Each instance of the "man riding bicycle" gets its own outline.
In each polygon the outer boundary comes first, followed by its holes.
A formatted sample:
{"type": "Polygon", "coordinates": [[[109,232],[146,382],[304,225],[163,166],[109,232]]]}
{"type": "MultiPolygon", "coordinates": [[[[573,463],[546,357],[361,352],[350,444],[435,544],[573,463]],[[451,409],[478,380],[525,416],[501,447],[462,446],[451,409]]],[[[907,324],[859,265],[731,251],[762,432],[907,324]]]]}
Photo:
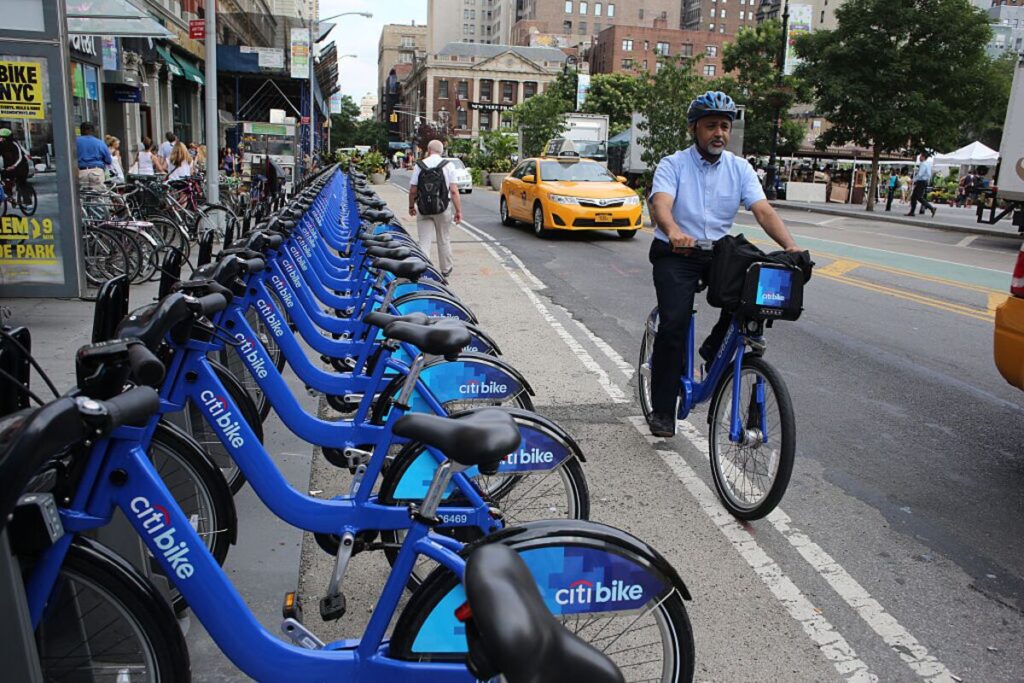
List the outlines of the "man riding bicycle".
{"type": "MultiPolygon", "coordinates": [[[[694,144],[660,160],[654,175],[649,202],[656,227],[649,255],[652,266],[660,318],[651,359],[651,388],[653,411],[648,420],[651,434],[662,437],[674,436],[677,399],[686,356],[689,326],[698,282],[707,279],[712,252],[693,248],[698,240],[718,240],[729,233],[741,203],[750,211],[767,234],[789,253],[800,251],[791,235],[767,200],[754,170],[747,161],[726,151],[737,106],[727,94],[709,90],[692,101],[687,111],[687,121],[694,144]]],[[[698,351],[706,363],[712,359],[720,346],[731,320],[731,314],[722,310],[719,320],[698,351]]]]}
{"type": "Polygon", "coordinates": [[[2,169],[0,169],[0,177],[4,180],[13,179],[18,189],[22,190],[26,185],[29,174],[29,166],[30,160],[23,148],[14,140],[12,132],[9,128],[0,128],[0,162],[2,162],[2,169]]]}

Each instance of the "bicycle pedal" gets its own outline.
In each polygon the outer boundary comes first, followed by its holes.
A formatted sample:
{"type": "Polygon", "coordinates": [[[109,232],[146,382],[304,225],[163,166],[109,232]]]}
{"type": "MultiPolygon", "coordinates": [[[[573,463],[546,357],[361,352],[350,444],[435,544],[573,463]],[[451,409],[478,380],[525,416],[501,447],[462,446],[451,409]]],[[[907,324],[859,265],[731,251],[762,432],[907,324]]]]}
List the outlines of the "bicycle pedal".
{"type": "Polygon", "coordinates": [[[285,594],[282,607],[282,617],[285,619],[293,619],[300,623],[303,623],[303,612],[302,603],[295,591],[292,591],[285,594]]]}
{"type": "Polygon", "coordinates": [[[319,606],[320,614],[323,621],[334,621],[340,619],[345,613],[347,608],[346,597],[340,592],[321,598],[319,606]]]}

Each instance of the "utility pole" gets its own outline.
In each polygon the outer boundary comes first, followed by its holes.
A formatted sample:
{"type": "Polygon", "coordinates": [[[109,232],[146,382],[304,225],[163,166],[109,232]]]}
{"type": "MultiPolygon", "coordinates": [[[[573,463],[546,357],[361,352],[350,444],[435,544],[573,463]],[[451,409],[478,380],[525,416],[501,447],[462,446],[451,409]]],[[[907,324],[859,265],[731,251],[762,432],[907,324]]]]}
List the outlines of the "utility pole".
{"type": "MultiPolygon", "coordinates": [[[[205,108],[207,160],[206,178],[207,182],[207,201],[212,204],[219,202],[219,127],[217,105],[217,43],[216,0],[207,0],[206,7],[204,48],[205,46],[205,108]]],[[[214,212],[219,217],[220,212],[214,212]]]]}
{"type": "Polygon", "coordinates": [[[765,193],[767,199],[772,200],[777,199],[776,182],[777,174],[776,161],[778,140],[780,125],[782,99],[781,94],[784,73],[786,52],[788,47],[788,39],[789,1],[785,0],[782,27],[782,37],[778,61],[778,69],[776,75],[776,104],[773,110],[773,123],[769,162],[765,178],[765,193]]]}

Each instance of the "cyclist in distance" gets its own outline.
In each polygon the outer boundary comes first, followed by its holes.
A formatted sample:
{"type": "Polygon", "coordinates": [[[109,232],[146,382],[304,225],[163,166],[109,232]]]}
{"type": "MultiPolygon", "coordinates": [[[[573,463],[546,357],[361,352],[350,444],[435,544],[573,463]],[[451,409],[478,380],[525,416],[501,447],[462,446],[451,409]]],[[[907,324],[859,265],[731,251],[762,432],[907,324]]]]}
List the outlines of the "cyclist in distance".
{"type": "Polygon", "coordinates": [[[11,130],[5,127],[0,129],[0,160],[2,160],[2,176],[5,180],[9,178],[13,179],[19,190],[24,188],[27,183],[30,159],[21,146],[15,141],[11,130]]]}
{"type": "MultiPolygon", "coordinates": [[[[718,240],[729,233],[741,203],[750,211],[767,234],[788,252],[800,251],[781,219],[768,202],[754,170],[746,160],[726,151],[737,109],[734,101],[724,92],[708,91],[693,100],[688,107],[687,121],[693,145],[661,159],[654,174],[649,202],[656,227],[649,254],[652,265],[660,318],[651,359],[651,390],[653,411],[648,420],[651,434],[667,438],[675,434],[679,380],[684,370],[691,314],[698,282],[706,279],[711,261],[711,251],[694,249],[697,240],[718,240]]],[[[724,312],[698,351],[705,362],[711,360],[717,352],[731,321],[731,314],[724,312]]]]}

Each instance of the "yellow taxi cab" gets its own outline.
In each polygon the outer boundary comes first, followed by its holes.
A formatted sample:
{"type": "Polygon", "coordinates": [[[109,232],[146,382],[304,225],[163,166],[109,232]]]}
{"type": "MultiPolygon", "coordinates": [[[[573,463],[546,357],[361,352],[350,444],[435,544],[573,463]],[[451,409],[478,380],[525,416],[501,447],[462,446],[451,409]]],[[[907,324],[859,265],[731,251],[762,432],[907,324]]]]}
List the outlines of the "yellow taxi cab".
{"type": "Polygon", "coordinates": [[[1022,245],[1011,280],[1010,295],[1004,303],[997,307],[995,314],[994,349],[994,361],[1001,375],[1012,385],[1020,389],[1024,389],[1024,245],[1022,245]]]}
{"type": "Polygon", "coordinates": [[[540,237],[547,237],[555,230],[617,230],[619,236],[627,239],[633,237],[642,224],[642,206],[637,194],[624,184],[624,179],[615,176],[599,163],[563,151],[560,155],[523,159],[501,184],[500,215],[503,225],[510,226],[519,220],[532,224],[534,233],[540,237]]]}

